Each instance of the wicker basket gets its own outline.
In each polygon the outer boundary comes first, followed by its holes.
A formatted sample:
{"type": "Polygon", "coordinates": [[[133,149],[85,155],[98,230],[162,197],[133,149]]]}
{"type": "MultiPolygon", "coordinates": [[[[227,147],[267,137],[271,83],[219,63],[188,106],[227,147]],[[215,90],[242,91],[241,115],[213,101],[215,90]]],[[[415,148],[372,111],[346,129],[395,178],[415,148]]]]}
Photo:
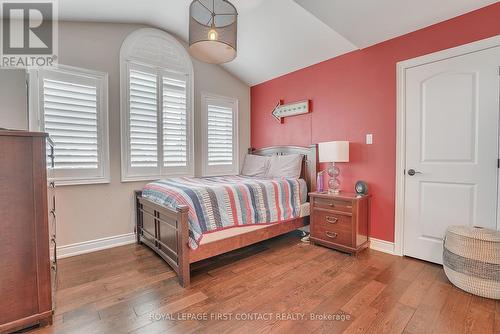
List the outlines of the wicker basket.
{"type": "Polygon", "coordinates": [[[463,226],[450,226],[447,230],[444,241],[443,264],[444,270],[449,280],[456,286],[470,293],[484,297],[496,299],[500,299],[500,232],[490,230],[486,229],[463,226]]]}

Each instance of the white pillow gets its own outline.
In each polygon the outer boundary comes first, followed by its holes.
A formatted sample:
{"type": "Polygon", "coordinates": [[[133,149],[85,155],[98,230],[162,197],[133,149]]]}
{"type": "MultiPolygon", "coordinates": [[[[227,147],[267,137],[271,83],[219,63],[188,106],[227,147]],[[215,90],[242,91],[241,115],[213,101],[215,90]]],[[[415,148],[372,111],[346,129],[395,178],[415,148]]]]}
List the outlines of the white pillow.
{"type": "Polygon", "coordinates": [[[270,164],[266,176],[270,178],[284,177],[289,178],[294,178],[298,179],[300,177],[303,159],[303,155],[299,154],[292,154],[288,155],[275,155],[271,157],[270,164]]]}
{"type": "Polygon", "coordinates": [[[247,154],[246,156],[241,174],[246,176],[261,177],[265,177],[269,166],[270,157],[266,156],[261,156],[257,155],[247,154]]]}

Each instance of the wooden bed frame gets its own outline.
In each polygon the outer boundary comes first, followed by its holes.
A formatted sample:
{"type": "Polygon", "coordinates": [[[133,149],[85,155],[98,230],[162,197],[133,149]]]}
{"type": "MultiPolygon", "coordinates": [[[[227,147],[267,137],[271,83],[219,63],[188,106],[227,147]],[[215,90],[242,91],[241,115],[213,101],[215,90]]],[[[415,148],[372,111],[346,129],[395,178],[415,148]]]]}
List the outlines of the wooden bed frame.
{"type": "MultiPolygon", "coordinates": [[[[189,230],[188,225],[188,206],[180,206],[174,209],[160,205],[142,197],[142,191],[135,191],[136,213],[136,240],[138,244],[143,244],[149,247],[167,262],[177,274],[181,286],[186,287],[190,286],[190,264],[205,259],[259,242],[295,230],[308,224],[309,217],[299,218],[284,224],[278,224],[201,245],[195,250],[190,249],[188,245],[189,230]]],[[[302,154],[304,157],[301,176],[306,182],[309,193],[316,188],[316,178],[318,165],[317,144],[309,147],[279,146],[257,149],[249,149],[249,153],[263,156],[297,154],[302,154]]]]}

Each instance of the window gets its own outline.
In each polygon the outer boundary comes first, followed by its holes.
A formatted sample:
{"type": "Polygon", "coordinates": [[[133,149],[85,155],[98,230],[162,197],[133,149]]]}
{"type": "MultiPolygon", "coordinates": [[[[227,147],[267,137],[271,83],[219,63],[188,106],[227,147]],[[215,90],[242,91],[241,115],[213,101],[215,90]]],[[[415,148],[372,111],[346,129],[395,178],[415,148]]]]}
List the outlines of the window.
{"type": "Polygon", "coordinates": [[[108,113],[107,98],[107,74],[59,65],[58,69],[42,70],[31,72],[30,76],[37,76],[38,96],[39,122],[41,130],[48,132],[55,145],[55,164],[54,169],[56,183],[60,185],[70,184],[109,183],[108,113]]]}
{"type": "Polygon", "coordinates": [[[141,29],[127,38],[122,47],[121,61],[122,91],[122,181],[151,180],[174,175],[193,175],[194,166],[193,162],[192,113],[192,68],[191,61],[184,48],[174,39],[166,33],[152,29],[141,29]],[[150,37],[156,44],[146,43],[150,37]],[[149,48],[146,53],[143,48],[149,48]]]}
{"type": "Polygon", "coordinates": [[[238,101],[234,99],[223,97],[204,94],[202,97],[203,142],[203,172],[204,176],[215,175],[237,174],[239,170],[238,163],[238,101]]]}

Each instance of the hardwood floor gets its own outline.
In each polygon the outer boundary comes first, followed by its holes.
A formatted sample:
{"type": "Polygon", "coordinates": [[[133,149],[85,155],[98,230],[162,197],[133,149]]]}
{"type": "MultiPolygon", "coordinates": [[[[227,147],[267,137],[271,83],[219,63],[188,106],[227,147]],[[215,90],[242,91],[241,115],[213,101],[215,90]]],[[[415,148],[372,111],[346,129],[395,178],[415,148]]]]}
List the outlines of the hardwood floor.
{"type": "Polygon", "coordinates": [[[178,285],[174,272],[159,258],[144,246],[130,245],[60,260],[54,326],[34,330],[29,333],[285,333],[500,333],[500,302],[474,296],[457,289],[449,283],[440,266],[409,258],[402,258],[370,250],[361,253],[357,258],[322,247],[301,243],[297,235],[293,233],[195,264],[193,271],[191,288],[183,289],[178,285]],[[311,313],[316,317],[350,317],[343,321],[311,319],[311,313]]]}

